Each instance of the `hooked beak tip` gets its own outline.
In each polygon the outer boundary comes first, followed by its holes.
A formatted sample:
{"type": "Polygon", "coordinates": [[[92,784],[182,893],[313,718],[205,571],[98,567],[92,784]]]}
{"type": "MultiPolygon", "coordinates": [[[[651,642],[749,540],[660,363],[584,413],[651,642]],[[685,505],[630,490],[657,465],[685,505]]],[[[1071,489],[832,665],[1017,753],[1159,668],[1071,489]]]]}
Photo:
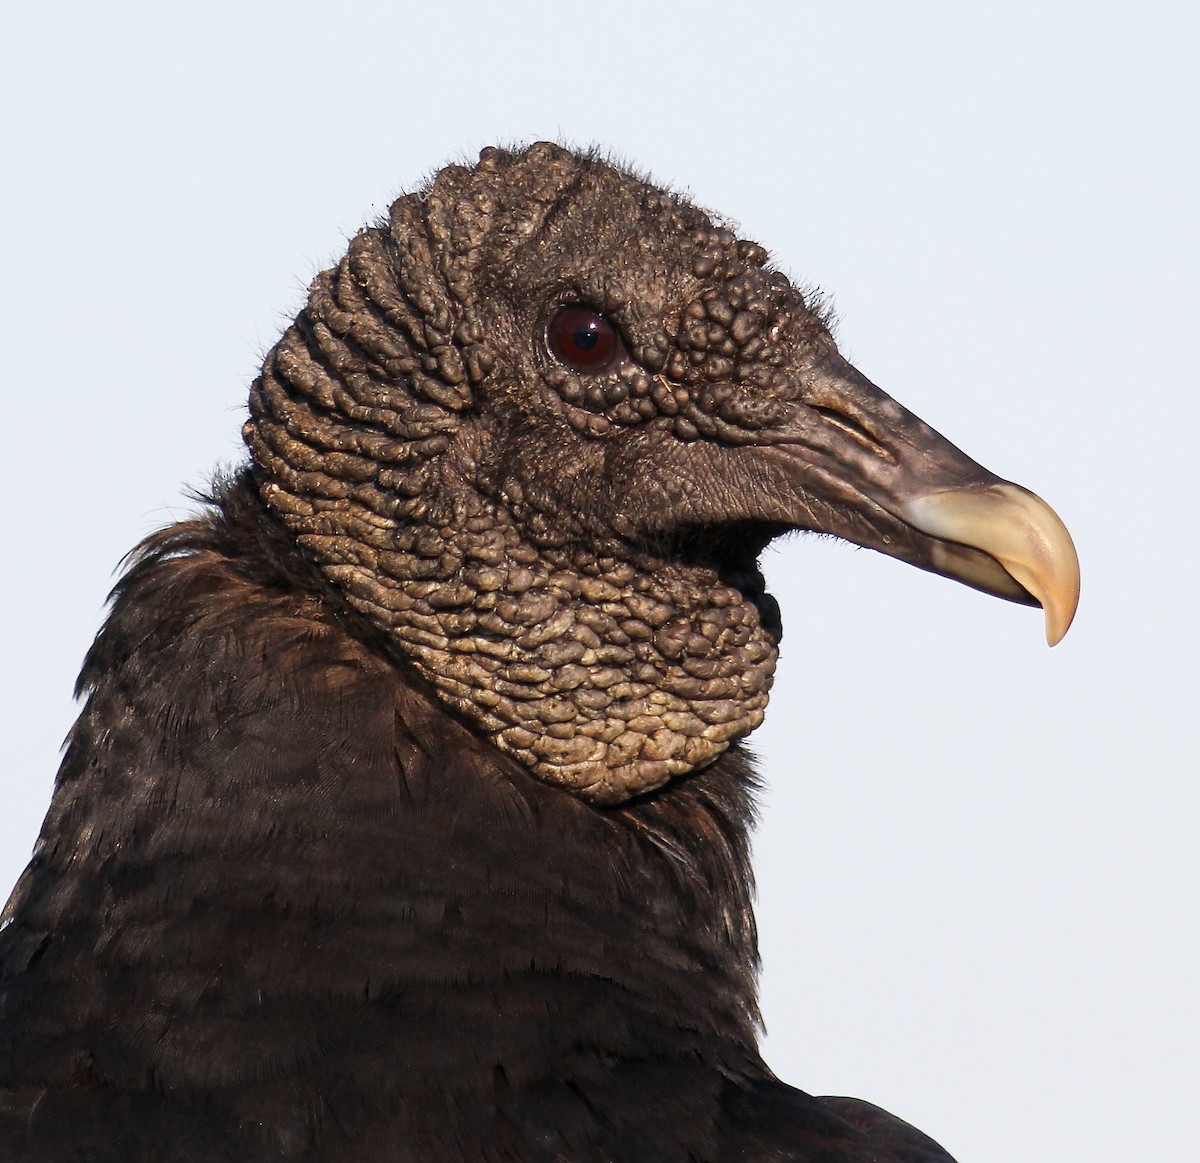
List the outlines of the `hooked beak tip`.
{"type": "Polygon", "coordinates": [[[986,485],[943,490],[915,496],[904,503],[904,517],[915,529],[931,537],[980,551],[1001,566],[1006,574],[1044,609],[1047,643],[1053,647],[1067,634],[1077,607],[1080,587],[1079,562],[1070,534],[1054,510],[1036,495],[1008,482],[994,482],[986,485]]]}

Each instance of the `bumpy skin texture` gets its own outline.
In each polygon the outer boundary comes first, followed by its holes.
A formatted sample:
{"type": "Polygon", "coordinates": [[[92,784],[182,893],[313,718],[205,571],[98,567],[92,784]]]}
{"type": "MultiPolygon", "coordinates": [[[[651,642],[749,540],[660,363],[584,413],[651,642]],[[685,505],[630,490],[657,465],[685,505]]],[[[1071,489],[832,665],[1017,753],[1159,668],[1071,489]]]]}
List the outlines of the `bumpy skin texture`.
{"type": "Polygon", "coordinates": [[[602,163],[541,145],[518,157],[486,150],[476,169],[447,168],[425,192],[398,200],[386,224],[359,232],[339,266],[316,279],[307,310],[273,350],[253,393],[247,442],[267,474],[264,497],[355,607],[392,631],[422,674],[505,751],[540,776],[601,804],[621,801],[705,764],[761,722],[775,662],[775,642],[737,589],[720,581],[715,560],[687,565],[653,547],[661,522],[711,524],[714,516],[694,495],[716,493],[717,474],[693,455],[686,474],[672,466],[698,437],[745,441],[769,420],[782,395],[779,368],[803,346],[826,342],[824,328],[784,277],[764,269],[765,251],[720,229],[695,208],[602,163]],[[628,343],[630,357],[604,375],[582,376],[555,362],[540,338],[557,306],[584,301],[613,319],[628,343]]]}
{"type": "MultiPolygon", "coordinates": [[[[34,860],[11,897],[0,936],[0,1160],[393,1162],[948,1163],[942,1148],[890,1115],[855,1099],[816,1099],[774,1080],[757,1053],[756,953],[747,840],[754,780],[737,740],[761,720],[776,654],[778,619],[753,559],[780,527],[874,528],[833,490],[797,490],[776,461],[744,461],[738,451],[797,433],[799,398],[821,408],[821,374],[838,359],[824,325],[754,244],[739,241],[696,209],[600,161],[541,144],[516,155],[487,150],[476,168],[451,167],[354,240],[343,263],[315,280],[309,304],[267,358],[245,430],[254,463],[218,488],[205,515],[152,537],[125,576],[79,680],[87,704],[72,734],[34,860]],[[554,311],[578,302],[604,313],[620,330],[623,355],[601,374],[582,375],[556,361],[543,336],[554,311]]],[[[868,418],[850,418],[848,439],[877,456],[868,418]]]]}

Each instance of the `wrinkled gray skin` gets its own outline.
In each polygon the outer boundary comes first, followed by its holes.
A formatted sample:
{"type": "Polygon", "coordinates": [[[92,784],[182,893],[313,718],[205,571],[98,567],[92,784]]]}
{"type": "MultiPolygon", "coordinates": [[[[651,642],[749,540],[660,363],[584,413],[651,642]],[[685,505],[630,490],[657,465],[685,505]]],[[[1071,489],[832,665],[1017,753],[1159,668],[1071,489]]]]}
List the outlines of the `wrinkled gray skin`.
{"type": "Polygon", "coordinates": [[[839,357],[824,320],[753,243],[741,241],[698,209],[596,159],[540,144],[517,156],[485,149],[477,168],[448,167],[426,191],[398,200],[387,222],[359,233],[339,267],[315,280],[308,310],[272,352],[253,394],[246,438],[264,474],[263,497],[356,608],[389,630],[444,699],[538,776],[598,804],[620,802],[702,766],[761,723],[775,663],[779,621],[754,562],[769,537],[787,528],[822,529],[924,564],[918,534],[879,505],[915,470],[945,487],[986,474],[877,390],[839,357]],[[544,336],[557,309],[585,304],[617,326],[623,347],[610,369],[581,375],[554,357],[544,336]]]}

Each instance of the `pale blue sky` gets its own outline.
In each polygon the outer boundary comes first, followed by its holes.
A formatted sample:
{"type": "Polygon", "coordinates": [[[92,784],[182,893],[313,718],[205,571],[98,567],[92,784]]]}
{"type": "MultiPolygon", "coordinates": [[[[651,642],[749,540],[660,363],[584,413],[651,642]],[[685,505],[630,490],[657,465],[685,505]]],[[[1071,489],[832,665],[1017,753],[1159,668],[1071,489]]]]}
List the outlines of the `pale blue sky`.
{"type": "Polygon", "coordinates": [[[1195,480],[1197,408],[1197,8],[1191,4],[1040,3],[540,4],[229,4],[181,7],[117,2],[0,6],[0,325],[4,362],[3,772],[0,776],[0,880],[11,885],[29,855],[73,710],[69,693],[121,555],[148,531],[188,509],[183,490],[241,455],[238,432],[248,382],[314,273],[339,255],[348,234],[439,165],[496,140],[598,143],[741,223],[793,276],[834,293],[843,348],[865,373],[988,467],[1043,494],[1073,530],[1083,565],[1083,600],[1074,630],[1052,653],[1043,644],[1040,616],[848,546],[796,538],[766,557],[786,626],[782,667],[766,725],[753,740],[766,781],[757,850],[768,1060],[785,1080],[817,1093],[854,1093],[893,1109],[935,1135],[963,1162],[1192,1160],[1200,1133],[1200,953],[1195,480]]]}

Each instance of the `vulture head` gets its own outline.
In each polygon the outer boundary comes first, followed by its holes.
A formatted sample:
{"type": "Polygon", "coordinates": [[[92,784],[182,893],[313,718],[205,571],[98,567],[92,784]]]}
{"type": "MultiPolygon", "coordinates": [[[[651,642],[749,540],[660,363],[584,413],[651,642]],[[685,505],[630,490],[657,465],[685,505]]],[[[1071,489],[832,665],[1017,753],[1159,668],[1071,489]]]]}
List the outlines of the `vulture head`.
{"type": "Polygon", "coordinates": [[[833,534],[1005,598],[1043,607],[1051,645],[1069,628],[1079,589],[1072,541],[1053,511],[1032,493],[992,475],[873,385],[839,355],[822,312],[768,262],[767,252],[687,202],[597,158],[540,143],[521,152],[485,149],[474,167],[448,166],[423,190],[398,199],[385,220],[358,233],[338,267],[316,277],[305,308],[269,355],[254,386],[246,432],[261,496],[348,603],[386,636],[446,704],[541,779],[598,805],[618,804],[706,764],[762,721],[782,633],[777,605],[766,592],[756,559],[771,538],[794,529],[833,534]]]}

